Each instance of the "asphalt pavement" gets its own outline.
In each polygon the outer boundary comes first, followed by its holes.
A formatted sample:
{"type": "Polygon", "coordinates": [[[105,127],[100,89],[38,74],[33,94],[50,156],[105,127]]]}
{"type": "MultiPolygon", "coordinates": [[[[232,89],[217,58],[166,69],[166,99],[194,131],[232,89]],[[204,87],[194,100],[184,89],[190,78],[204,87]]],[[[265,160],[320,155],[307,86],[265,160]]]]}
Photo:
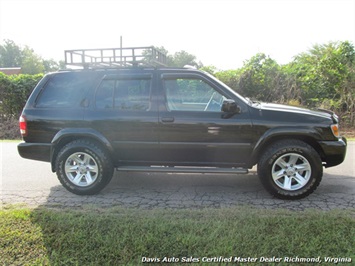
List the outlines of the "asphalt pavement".
{"type": "Polygon", "coordinates": [[[126,208],[139,208],[143,209],[162,208],[220,208],[234,206],[248,206],[256,208],[271,209],[279,208],[292,210],[319,209],[323,210],[342,209],[355,210],[355,142],[349,142],[347,156],[344,163],[336,167],[324,169],[324,174],[322,182],[316,191],[305,199],[293,201],[281,200],[273,197],[264,190],[258,178],[254,169],[245,175],[217,174],[185,174],[151,173],[116,172],[110,184],[97,195],[89,196],[79,196],[71,193],[62,187],[55,174],[51,172],[49,163],[27,160],[20,157],[17,152],[17,142],[0,142],[0,177],[1,205],[5,206],[9,204],[25,204],[32,207],[42,206],[53,207],[67,207],[80,208],[85,206],[106,207],[118,206],[126,208]]]}

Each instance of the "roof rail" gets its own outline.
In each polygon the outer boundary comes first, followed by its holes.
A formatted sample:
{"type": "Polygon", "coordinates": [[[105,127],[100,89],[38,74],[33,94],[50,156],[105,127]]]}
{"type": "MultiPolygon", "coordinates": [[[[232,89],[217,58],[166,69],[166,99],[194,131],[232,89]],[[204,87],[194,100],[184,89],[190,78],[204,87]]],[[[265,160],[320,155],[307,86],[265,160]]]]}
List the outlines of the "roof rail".
{"type": "Polygon", "coordinates": [[[86,69],[89,68],[111,68],[134,67],[165,67],[167,62],[167,58],[165,54],[161,52],[152,46],[147,47],[137,47],[115,48],[86,49],[69,50],[65,50],[65,65],[72,66],[82,67],[86,69]]]}

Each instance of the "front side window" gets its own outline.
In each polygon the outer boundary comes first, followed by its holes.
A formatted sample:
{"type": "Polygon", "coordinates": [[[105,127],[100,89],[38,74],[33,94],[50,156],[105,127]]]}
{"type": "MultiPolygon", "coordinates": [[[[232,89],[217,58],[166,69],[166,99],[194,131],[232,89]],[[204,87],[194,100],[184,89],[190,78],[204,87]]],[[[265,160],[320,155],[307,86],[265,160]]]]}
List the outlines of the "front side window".
{"type": "Polygon", "coordinates": [[[147,111],[150,106],[150,91],[151,79],[104,79],[101,83],[97,91],[96,96],[96,108],[101,109],[129,110],[140,111],[147,111]]]}
{"type": "Polygon", "coordinates": [[[208,111],[217,112],[221,111],[222,102],[225,97],[204,81],[199,79],[185,78],[176,78],[172,79],[168,79],[164,80],[164,85],[166,97],[166,102],[168,110],[173,111],[208,111]]]}

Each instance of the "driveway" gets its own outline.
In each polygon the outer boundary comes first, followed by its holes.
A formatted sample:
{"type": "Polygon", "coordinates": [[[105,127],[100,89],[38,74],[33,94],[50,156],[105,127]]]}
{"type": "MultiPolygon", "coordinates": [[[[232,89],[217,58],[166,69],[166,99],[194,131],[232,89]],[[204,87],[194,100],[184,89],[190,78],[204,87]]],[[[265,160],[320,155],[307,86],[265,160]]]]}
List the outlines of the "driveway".
{"type": "Polygon", "coordinates": [[[140,208],[144,209],[159,208],[217,208],[235,206],[251,206],[257,208],[271,209],[282,208],[294,210],[303,210],[309,208],[326,210],[337,209],[350,209],[354,210],[355,206],[355,142],[350,142],[346,160],[342,165],[324,170],[324,178],[316,191],[305,199],[294,201],[279,200],[269,195],[261,185],[254,169],[247,175],[213,174],[184,174],[150,173],[117,172],[108,186],[99,195],[89,196],[77,196],[65,190],[61,185],[54,174],[50,171],[50,164],[23,159],[17,153],[17,143],[11,142],[0,142],[0,174],[1,201],[3,205],[9,204],[24,203],[34,207],[38,206],[59,207],[63,206],[74,207],[93,206],[104,207],[119,206],[127,208],[140,208]]]}

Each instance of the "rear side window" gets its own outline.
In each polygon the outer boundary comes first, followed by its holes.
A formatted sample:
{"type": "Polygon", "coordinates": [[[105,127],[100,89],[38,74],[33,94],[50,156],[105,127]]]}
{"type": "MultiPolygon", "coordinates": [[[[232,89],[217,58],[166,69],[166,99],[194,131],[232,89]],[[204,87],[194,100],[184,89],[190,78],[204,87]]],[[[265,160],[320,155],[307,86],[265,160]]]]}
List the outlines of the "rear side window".
{"type": "Polygon", "coordinates": [[[43,108],[73,108],[78,107],[85,97],[92,84],[94,77],[91,73],[60,73],[53,76],[45,85],[36,102],[36,107],[43,108]]]}
{"type": "Polygon", "coordinates": [[[145,111],[149,110],[150,104],[150,96],[151,78],[143,78],[137,77],[135,78],[121,78],[113,79],[109,78],[102,81],[98,88],[96,95],[96,108],[101,109],[113,109],[117,110],[138,111],[145,111]]]}

